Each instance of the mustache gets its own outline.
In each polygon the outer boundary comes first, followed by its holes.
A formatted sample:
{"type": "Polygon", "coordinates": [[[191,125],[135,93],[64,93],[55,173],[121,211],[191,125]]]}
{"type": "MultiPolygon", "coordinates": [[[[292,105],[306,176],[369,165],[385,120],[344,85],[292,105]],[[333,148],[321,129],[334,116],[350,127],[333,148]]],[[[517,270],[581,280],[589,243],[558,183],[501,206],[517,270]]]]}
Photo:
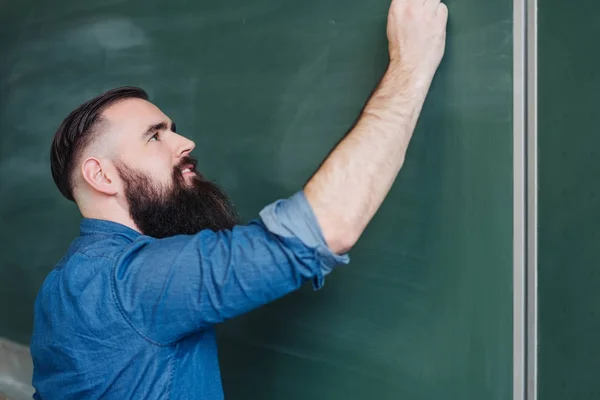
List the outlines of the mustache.
{"type": "Polygon", "coordinates": [[[194,170],[196,170],[196,169],[198,162],[194,157],[187,155],[189,156],[184,156],[179,163],[175,168],[181,170],[184,166],[191,165],[192,165],[194,170]]]}
{"type": "Polygon", "coordinates": [[[196,178],[202,181],[206,181],[206,179],[197,169],[198,161],[192,156],[187,155],[183,157],[180,161],[173,169],[173,175],[177,180],[181,180],[181,170],[186,167],[192,166],[191,169],[196,174],[196,178]]]}

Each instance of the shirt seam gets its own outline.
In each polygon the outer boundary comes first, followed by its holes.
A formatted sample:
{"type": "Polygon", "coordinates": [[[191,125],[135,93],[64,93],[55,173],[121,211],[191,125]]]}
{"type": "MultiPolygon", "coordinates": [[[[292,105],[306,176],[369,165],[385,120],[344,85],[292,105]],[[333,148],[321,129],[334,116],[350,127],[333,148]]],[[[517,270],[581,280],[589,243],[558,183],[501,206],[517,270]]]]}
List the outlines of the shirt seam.
{"type": "Polygon", "coordinates": [[[78,250],[73,253],[76,254],[81,255],[88,258],[101,258],[112,261],[114,260],[114,257],[104,256],[106,255],[95,254],[91,254],[85,251],[81,250],[78,250]]]}
{"type": "Polygon", "coordinates": [[[176,359],[178,354],[178,347],[176,343],[173,350],[173,356],[170,361],[169,364],[169,374],[168,389],[167,400],[171,399],[172,389],[172,384],[176,359]]]}

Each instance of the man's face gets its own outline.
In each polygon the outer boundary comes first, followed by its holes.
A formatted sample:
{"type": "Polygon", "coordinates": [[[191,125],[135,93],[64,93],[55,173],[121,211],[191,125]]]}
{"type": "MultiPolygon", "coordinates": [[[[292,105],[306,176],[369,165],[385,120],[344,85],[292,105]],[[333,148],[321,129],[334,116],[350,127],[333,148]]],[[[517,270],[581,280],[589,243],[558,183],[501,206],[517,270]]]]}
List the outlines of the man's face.
{"type": "Polygon", "coordinates": [[[231,228],[238,222],[238,218],[226,195],[213,183],[206,180],[196,169],[196,160],[189,155],[195,146],[192,141],[176,133],[174,123],[155,106],[149,102],[139,99],[127,99],[116,104],[106,110],[104,116],[110,125],[110,129],[116,141],[116,165],[128,203],[130,215],[142,233],[153,237],[160,238],[181,234],[193,234],[205,229],[219,230],[231,228]]]}

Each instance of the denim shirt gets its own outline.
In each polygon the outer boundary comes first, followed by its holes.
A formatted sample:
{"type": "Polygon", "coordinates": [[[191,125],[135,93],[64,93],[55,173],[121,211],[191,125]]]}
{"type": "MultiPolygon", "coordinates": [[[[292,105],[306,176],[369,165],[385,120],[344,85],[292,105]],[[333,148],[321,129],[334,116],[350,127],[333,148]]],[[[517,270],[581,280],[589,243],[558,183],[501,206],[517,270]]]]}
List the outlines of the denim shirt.
{"type": "Polygon", "coordinates": [[[324,278],[336,265],[349,263],[348,255],[335,255],[327,246],[317,221],[302,191],[288,199],[276,201],[261,211],[260,218],[228,230],[215,232],[206,230],[194,235],[182,235],[161,239],[145,236],[121,224],[104,220],[82,219],[81,234],[72,244],[65,256],[48,275],[35,300],[34,327],[30,347],[34,366],[33,385],[36,390],[34,399],[149,399],[223,399],[214,325],[249,311],[294,291],[309,279],[317,290],[323,286],[324,278]]]}

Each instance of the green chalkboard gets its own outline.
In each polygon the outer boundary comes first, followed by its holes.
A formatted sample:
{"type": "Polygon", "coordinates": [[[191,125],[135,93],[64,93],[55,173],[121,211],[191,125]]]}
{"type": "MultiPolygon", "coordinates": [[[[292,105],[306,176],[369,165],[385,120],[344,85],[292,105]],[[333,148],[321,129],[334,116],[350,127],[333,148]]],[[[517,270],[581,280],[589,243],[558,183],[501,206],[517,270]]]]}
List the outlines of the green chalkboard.
{"type": "MultiPolygon", "coordinates": [[[[178,130],[196,140],[200,168],[229,192],[245,219],[254,218],[263,205],[296,192],[352,124],[387,65],[385,26],[388,1],[329,0],[127,1],[27,1],[3,3],[0,48],[0,158],[0,244],[0,335],[25,342],[29,339],[34,295],[42,280],[78,232],[79,213],[54,189],[48,166],[48,149],[56,126],[74,106],[111,87],[127,84],[143,86],[159,106],[177,122],[178,130]]],[[[226,396],[231,399],[416,399],[505,400],[512,394],[512,1],[466,1],[451,3],[447,53],[434,83],[400,177],[383,206],[352,253],[352,263],[336,271],[318,293],[307,286],[288,297],[219,327],[220,351],[226,396]]]]}
{"type": "Polygon", "coordinates": [[[539,12],[539,166],[539,269],[539,337],[539,400],[569,399],[590,400],[600,398],[600,381],[597,376],[600,366],[600,345],[597,340],[600,329],[600,195],[598,180],[600,173],[600,137],[597,132],[600,121],[597,96],[600,89],[600,74],[597,63],[599,57],[596,51],[599,25],[597,16],[600,11],[600,3],[588,0],[578,1],[576,6],[554,0],[540,3],[539,12]]]}

